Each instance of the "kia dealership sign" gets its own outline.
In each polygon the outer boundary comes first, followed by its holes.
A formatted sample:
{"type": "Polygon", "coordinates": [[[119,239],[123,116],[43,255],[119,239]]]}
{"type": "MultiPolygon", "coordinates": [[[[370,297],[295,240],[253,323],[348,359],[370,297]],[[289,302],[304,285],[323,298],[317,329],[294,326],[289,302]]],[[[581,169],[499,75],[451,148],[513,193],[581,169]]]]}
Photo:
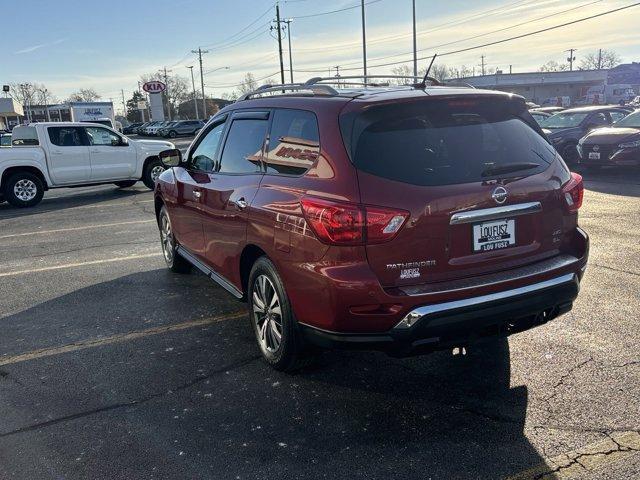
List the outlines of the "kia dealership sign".
{"type": "Polygon", "coordinates": [[[166,90],[166,86],[163,82],[157,81],[148,81],[150,82],[146,82],[143,86],[143,90],[148,93],[153,94],[161,93],[162,92],[166,90]]]}

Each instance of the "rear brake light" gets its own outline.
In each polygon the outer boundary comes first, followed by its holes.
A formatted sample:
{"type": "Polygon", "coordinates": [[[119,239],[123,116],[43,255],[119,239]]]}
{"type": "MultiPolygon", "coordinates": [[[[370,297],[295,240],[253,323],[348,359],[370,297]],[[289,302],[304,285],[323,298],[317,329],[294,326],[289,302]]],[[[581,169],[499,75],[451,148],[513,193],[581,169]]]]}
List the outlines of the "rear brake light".
{"type": "Polygon", "coordinates": [[[567,208],[570,213],[574,213],[578,211],[582,205],[583,201],[584,187],[582,176],[576,173],[571,173],[571,179],[563,186],[562,190],[567,208]]]}
{"type": "Polygon", "coordinates": [[[301,202],[303,213],[310,226],[321,242],[338,245],[361,245],[367,243],[382,243],[390,240],[396,236],[409,216],[409,212],[386,208],[366,206],[318,199],[305,198],[301,202]]]}

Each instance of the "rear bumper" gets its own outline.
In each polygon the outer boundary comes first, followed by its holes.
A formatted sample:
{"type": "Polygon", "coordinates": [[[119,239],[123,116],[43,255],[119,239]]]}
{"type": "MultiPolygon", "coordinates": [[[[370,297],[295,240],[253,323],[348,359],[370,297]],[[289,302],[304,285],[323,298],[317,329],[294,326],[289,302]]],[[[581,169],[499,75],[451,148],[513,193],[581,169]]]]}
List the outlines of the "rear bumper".
{"type": "Polygon", "coordinates": [[[454,301],[416,307],[403,317],[397,325],[387,332],[372,334],[332,332],[301,324],[303,334],[307,341],[324,348],[338,348],[376,350],[384,351],[395,356],[408,356],[473,343],[487,337],[506,336],[543,324],[570,310],[579,290],[580,274],[570,273],[540,282],[509,290],[454,301]]]}

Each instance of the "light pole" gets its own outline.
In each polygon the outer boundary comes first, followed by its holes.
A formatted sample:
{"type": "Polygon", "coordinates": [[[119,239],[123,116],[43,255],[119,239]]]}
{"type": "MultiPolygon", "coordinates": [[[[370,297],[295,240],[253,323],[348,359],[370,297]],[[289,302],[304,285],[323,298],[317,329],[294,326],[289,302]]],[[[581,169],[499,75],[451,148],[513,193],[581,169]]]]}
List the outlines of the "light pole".
{"type": "Polygon", "coordinates": [[[194,66],[187,66],[186,68],[190,70],[192,82],[193,93],[193,97],[195,112],[195,118],[199,120],[198,106],[197,102],[195,86],[194,75],[193,70],[194,66]]]}
{"type": "Polygon", "coordinates": [[[50,112],[48,102],[48,89],[45,88],[41,90],[43,95],[44,105],[46,111],[47,121],[51,123],[51,119],[50,112]]]}
{"type": "Polygon", "coordinates": [[[365,11],[365,1],[361,0],[362,25],[363,52],[363,61],[364,81],[365,85],[367,82],[367,62],[366,39],[366,34],[365,11]]]}
{"type": "Polygon", "coordinates": [[[291,19],[284,20],[280,21],[287,24],[288,48],[289,58],[290,76],[290,80],[292,84],[294,83],[293,70],[292,58],[291,37],[291,26],[290,26],[293,19],[289,18],[291,19]]]}
{"type": "Polygon", "coordinates": [[[415,0],[412,0],[413,24],[413,67],[414,72],[413,74],[416,78],[418,74],[417,59],[417,45],[416,22],[416,7],[415,0]]]}

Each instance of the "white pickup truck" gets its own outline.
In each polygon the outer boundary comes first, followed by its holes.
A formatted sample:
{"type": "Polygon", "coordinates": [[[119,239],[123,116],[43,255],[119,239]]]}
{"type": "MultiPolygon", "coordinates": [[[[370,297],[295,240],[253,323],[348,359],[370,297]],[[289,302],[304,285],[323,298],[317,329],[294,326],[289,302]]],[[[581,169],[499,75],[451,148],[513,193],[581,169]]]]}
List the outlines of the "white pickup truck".
{"type": "Polygon", "coordinates": [[[0,149],[0,201],[6,201],[17,207],[32,207],[40,202],[47,189],[113,183],[121,188],[130,187],[140,180],[150,189],[154,188],[155,181],[164,169],[158,157],[160,151],[176,148],[170,141],[132,140],[109,128],[99,124],[62,122],[50,122],[14,127],[11,148],[0,149]]]}

